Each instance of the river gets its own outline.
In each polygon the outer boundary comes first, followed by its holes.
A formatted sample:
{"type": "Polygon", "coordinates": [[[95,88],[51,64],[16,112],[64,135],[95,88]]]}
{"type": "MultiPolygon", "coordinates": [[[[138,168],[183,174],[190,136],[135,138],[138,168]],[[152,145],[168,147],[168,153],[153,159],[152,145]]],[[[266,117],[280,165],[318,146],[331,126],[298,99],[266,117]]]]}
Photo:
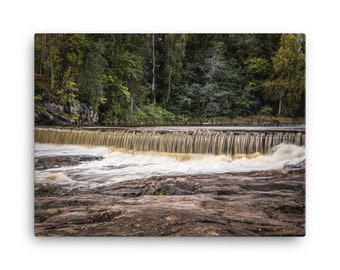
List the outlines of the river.
{"type": "Polygon", "coordinates": [[[231,156],[227,155],[195,154],[186,155],[157,153],[135,153],[118,151],[105,147],[91,147],[76,145],[60,145],[35,143],[35,161],[38,163],[47,159],[51,160],[51,165],[35,170],[35,182],[43,185],[50,184],[62,185],[67,188],[94,188],[100,186],[113,184],[120,181],[147,178],[153,176],[172,175],[207,174],[231,172],[244,172],[258,170],[263,170],[280,169],[287,163],[299,163],[305,159],[305,146],[299,146],[292,144],[282,143],[274,147],[266,154],[243,155],[231,156]],[[64,157],[82,157],[80,156],[93,157],[84,161],[73,164],[62,164],[52,161],[64,157]]]}

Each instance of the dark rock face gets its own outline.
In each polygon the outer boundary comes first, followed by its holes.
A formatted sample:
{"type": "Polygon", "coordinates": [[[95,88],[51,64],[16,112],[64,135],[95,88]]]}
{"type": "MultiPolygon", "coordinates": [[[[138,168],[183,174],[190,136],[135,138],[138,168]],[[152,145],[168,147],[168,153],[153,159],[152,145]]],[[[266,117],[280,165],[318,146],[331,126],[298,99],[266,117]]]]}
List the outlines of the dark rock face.
{"type": "Polygon", "coordinates": [[[84,103],[80,103],[79,118],[77,124],[84,125],[90,125],[97,124],[99,119],[98,116],[98,114],[92,110],[92,108],[88,105],[84,103]]]}
{"type": "Polygon", "coordinates": [[[57,105],[59,104],[45,102],[44,105],[45,111],[35,111],[35,124],[40,125],[93,125],[97,124],[99,119],[97,113],[92,110],[91,106],[84,103],[79,103],[79,101],[72,100],[66,105],[57,105]]]}
{"type": "Polygon", "coordinates": [[[264,171],[245,173],[234,173],[226,174],[152,177],[145,180],[134,180],[117,183],[110,186],[89,190],[69,191],[57,186],[36,185],[35,198],[35,236],[305,236],[305,172],[304,168],[294,170],[286,171],[264,171]]]}
{"type": "Polygon", "coordinates": [[[72,166],[78,164],[82,162],[98,160],[102,159],[102,157],[89,155],[71,155],[67,156],[63,156],[47,157],[43,157],[35,158],[35,169],[38,170],[61,167],[62,166],[72,166]]]}

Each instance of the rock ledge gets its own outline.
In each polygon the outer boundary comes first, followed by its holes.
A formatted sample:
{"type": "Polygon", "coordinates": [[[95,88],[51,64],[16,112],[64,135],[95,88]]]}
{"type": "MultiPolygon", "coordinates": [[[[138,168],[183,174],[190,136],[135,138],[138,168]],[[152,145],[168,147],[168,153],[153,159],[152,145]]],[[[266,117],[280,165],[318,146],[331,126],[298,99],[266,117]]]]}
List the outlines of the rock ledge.
{"type": "Polygon", "coordinates": [[[35,192],[35,236],[42,236],[305,236],[305,171],[303,167],[295,170],[263,171],[244,173],[234,173],[207,175],[197,175],[170,177],[154,177],[144,180],[136,180],[117,183],[110,186],[89,190],[70,191],[57,186],[50,186],[37,184],[35,192]]]}

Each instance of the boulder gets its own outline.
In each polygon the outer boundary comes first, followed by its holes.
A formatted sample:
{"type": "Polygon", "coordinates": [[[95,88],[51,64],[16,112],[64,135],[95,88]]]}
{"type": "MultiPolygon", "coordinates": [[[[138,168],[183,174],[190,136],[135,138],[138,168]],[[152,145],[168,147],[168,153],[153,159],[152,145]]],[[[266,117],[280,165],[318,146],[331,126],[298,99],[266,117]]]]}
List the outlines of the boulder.
{"type": "Polygon", "coordinates": [[[288,163],[284,164],[283,169],[286,170],[291,170],[303,168],[305,167],[305,160],[302,161],[294,164],[290,163],[288,163]]]}

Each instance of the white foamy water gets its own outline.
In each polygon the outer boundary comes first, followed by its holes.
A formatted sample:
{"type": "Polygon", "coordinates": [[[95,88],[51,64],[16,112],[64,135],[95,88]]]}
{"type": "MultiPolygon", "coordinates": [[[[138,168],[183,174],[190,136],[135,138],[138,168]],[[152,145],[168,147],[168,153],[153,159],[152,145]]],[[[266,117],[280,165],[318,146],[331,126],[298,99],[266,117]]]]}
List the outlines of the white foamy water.
{"type": "Polygon", "coordinates": [[[86,161],[79,164],[43,170],[36,170],[35,175],[35,181],[38,183],[51,183],[65,185],[70,187],[89,188],[113,184],[117,182],[127,180],[148,178],[152,176],[157,176],[170,175],[168,176],[195,174],[206,174],[232,172],[244,172],[256,170],[260,170],[281,169],[285,163],[297,163],[305,160],[305,147],[291,144],[281,144],[273,147],[269,154],[250,157],[233,158],[229,156],[221,155],[191,155],[185,159],[173,156],[159,155],[155,154],[127,153],[112,150],[105,147],[87,147],[75,145],[63,145],[41,144],[35,143],[35,158],[66,156],[73,155],[90,155],[102,157],[101,160],[86,161]]]}

